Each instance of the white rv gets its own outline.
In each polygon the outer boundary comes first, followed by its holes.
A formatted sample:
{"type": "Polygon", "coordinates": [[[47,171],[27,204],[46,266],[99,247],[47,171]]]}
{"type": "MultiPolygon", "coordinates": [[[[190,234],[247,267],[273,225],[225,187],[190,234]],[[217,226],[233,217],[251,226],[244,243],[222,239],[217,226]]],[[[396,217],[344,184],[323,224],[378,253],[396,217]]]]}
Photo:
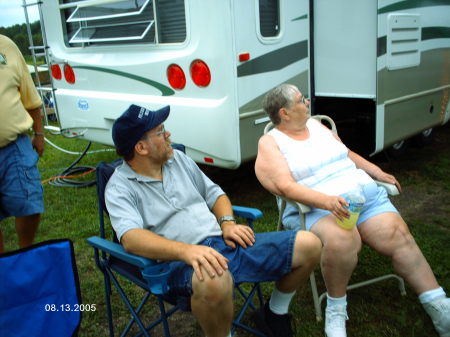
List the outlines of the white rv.
{"type": "Polygon", "coordinates": [[[444,123],[449,119],[450,59],[450,4],[448,0],[424,0],[408,1],[386,0],[95,0],[44,0],[40,7],[52,72],[60,125],[63,132],[93,141],[112,145],[111,128],[115,119],[132,103],[155,109],[167,105],[171,105],[171,114],[165,127],[173,133],[172,140],[185,145],[187,153],[198,162],[232,169],[255,157],[259,138],[268,119],[261,109],[262,99],[267,91],[283,82],[293,83],[310,96],[313,114],[328,114],[337,122],[341,137],[358,151],[373,154],[415,135],[428,136],[424,131],[444,123]]]}

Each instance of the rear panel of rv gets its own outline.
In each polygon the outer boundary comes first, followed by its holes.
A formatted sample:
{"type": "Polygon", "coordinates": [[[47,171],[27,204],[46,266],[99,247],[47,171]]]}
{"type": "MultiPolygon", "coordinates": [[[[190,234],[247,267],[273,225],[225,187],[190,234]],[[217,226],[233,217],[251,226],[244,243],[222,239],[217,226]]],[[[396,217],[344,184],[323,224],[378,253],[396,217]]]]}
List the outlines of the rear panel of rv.
{"type": "Polygon", "coordinates": [[[229,1],[171,0],[103,1],[100,5],[83,7],[83,2],[44,0],[44,20],[51,57],[52,64],[58,64],[64,73],[64,65],[70,65],[75,75],[75,83],[69,83],[63,75],[61,80],[53,80],[61,127],[65,132],[93,141],[112,145],[111,128],[114,120],[132,103],[154,110],[169,104],[172,111],[164,126],[172,133],[172,141],[184,144],[189,155],[198,162],[225,167],[236,167],[241,163],[236,82],[236,55],[234,49],[232,32],[231,7],[229,1]],[[203,61],[210,70],[211,81],[207,86],[197,86],[192,79],[190,73],[191,64],[197,60],[203,61]],[[173,64],[178,65],[184,73],[186,80],[184,88],[175,90],[170,84],[167,75],[167,68],[173,64]]]}

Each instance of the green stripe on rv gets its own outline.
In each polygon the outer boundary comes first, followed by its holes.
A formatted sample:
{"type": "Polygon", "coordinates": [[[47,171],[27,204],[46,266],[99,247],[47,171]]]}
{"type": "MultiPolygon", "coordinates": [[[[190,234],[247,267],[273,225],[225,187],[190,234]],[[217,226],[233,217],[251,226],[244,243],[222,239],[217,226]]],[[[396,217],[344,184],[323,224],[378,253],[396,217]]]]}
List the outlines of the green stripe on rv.
{"type": "Polygon", "coordinates": [[[404,0],[406,1],[401,1],[381,8],[378,10],[378,14],[382,14],[391,12],[396,11],[409,9],[413,8],[424,7],[439,6],[444,5],[449,5],[449,0],[404,0]]]}
{"type": "MultiPolygon", "coordinates": [[[[450,38],[450,27],[424,27],[423,29],[422,27],[421,39],[422,41],[434,39],[446,38],[450,38]]],[[[377,39],[377,57],[379,57],[385,54],[387,49],[387,45],[386,36],[382,36],[377,39]]]]}
{"type": "Polygon", "coordinates": [[[308,15],[306,14],[304,15],[293,19],[290,21],[297,21],[307,19],[308,15]]]}
{"type": "Polygon", "coordinates": [[[175,91],[161,83],[151,80],[147,78],[120,71],[104,68],[99,67],[83,66],[75,66],[72,68],[85,69],[92,70],[102,72],[109,73],[134,80],[141,82],[156,88],[161,92],[162,96],[170,96],[175,94],[175,91]]]}
{"type": "Polygon", "coordinates": [[[305,58],[308,57],[307,42],[306,40],[290,45],[286,46],[263,55],[256,58],[238,66],[237,71],[238,77],[253,75],[273,71],[279,70],[289,65],[305,58]]]}

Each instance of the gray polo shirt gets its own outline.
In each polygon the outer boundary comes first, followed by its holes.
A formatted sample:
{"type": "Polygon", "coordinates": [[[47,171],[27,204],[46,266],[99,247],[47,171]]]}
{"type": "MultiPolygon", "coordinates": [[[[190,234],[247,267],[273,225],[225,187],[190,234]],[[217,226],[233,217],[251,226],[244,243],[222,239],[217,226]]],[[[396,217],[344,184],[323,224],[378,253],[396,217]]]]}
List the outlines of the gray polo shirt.
{"type": "Polygon", "coordinates": [[[147,229],[157,234],[169,239],[193,244],[197,244],[206,238],[212,236],[223,235],[220,226],[211,210],[219,196],[225,194],[222,189],[208,178],[189,157],[179,151],[174,150],[174,156],[163,165],[163,181],[156,180],[148,177],[142,176],[133,171],[126,162],[117,168],[108,183],[105,192],[106,205],[110,216],[111,222],[119,240],[126,231],[136,228],[147,229]]]}

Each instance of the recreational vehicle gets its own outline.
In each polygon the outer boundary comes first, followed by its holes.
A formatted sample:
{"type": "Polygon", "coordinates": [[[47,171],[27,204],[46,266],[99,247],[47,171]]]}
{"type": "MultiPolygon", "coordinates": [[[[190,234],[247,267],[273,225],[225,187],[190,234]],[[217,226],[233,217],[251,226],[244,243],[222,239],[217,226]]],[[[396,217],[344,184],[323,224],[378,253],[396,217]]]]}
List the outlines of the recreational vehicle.
{"type": "Polygon", "coordinates": [[[209,0],[44,0],[40,4],[41,22],[46,39],[48,61],[51,66],[55,100],[61,131],[69,135],[112,145],[111,128],[115,119],[132,103],[153,109],[170,104],[171,114],[165,127],[173,133],[172,141],[186,145],[186,153],[197,162],[227,168],[236,168],[242,163],[255,157],[259,138],[268,119],[262,110],[262,100],[266,92],[280,83],[287,82],[297,85],[302,92],[310,95],[312,114],[328,114],[336,121],[341,138],[353,148],[370,156],[414,136],[426,140],[433,128],[449,120],[450,58],[450,2],[445,0],[209,0]]]}

